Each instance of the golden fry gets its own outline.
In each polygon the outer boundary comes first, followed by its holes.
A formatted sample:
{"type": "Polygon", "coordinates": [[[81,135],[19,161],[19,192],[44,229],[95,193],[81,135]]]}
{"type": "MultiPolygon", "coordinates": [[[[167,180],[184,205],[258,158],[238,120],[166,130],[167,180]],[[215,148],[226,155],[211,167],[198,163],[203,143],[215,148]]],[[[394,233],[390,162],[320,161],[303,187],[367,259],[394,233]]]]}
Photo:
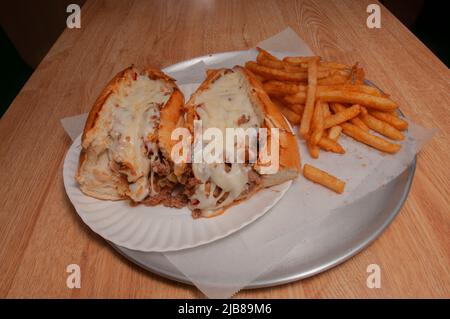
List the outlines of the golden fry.
{"type": "Polygon", "coordinates": [[[329,116],[331,115],[329,104],[327,102],[323,102],[321,103],[323,110],[323,117],[324,119],[329,116]]]}
{"type": "Polygon", "coordinates": [[[335,141],[329,138],[325,137],[321,137],[317,145],[326,151],[332,152],[340,154],[344,154],[345,152],[344,148],[339,144],[335,141]]]}
{"type": "Polygon", "coordinates": [[[322,104],[319,99],[318,101],[317,99],[312,120],[312,133],[310,139],[311,146],[312,145],[317,145],[323,134],[324,128],[323,108],[322,104]]]}
{"type": "Polygon", "coordinates": [[[258,49],[259,54],[261,54],[265,56],[267,58],[271,60],[277,61],[281,61],[273,55],[271,54],[267,51],[259,47],[256,47],[257,51],[258,49]]]}
{"type": "MultiPolygon", "coordinates": [[[[353,105],[353,106],[328,117],[325,119],[324,128],[325,129],[327,129],[333,126],[338,125],[351,119],[354,118],[360,114],[361,110],[360,106],[358,105],[353,105]]],[[[332,103],[332,107],[333,109],[333,105],[332,103]]]]}
{"type": "MultiPolygon", "coordinates": [[[[307,67],[296,66],[285,63],[284,66],[284,70],[285,70],[289,72],[303,72],[307,71],[307,67]]],[[[326,71],[325,69],[324,71],[326,71]]]]}
{"type": "Polygon", "coordinates": [[[289,121],[291,123],[294,125],[296,125],[300,124],[302,116],[296,113],[290,109],[285,107],[281,109],[281,112],[289,121]]]}
{"type": "Polygon", "coordinates": [[[362,84],[364,83],[365,75],[364,70],[356,65],[352,68],[352,72],[354,83],[355,84],[362,84]]]}
{"type": "Polygon", "coordinates": [[[348,83],[351,79],[351,77],[349,76],[343,75],[336,72],[325,78],[322,78],[318,80],[318,85],[335,85],[348,83]]]}
{"type": "Polygon", "coordinates": [[[269,67],[271,68],[284,70],[284,65],[283,61],[281,61],[272,56],[274,59],[271,58],[267,55],[266,51],[259,53],[256,59],[258,65],[269,67]]]}
{"type": "MultiPolygon", "coordinates": [[[[331,74],[337,73],[342,74],[347,76],[351,75],[351,69],[350,67],[346,68],[335,68],[325,65],[323,65],[323,62],[319,62],[318,69],[318,71],[328,71],[330,75],[331,74]]],[[[300,64],[294,64],[284,61],[282,62],[286,62],[285,67],[285,69],[289,69],[290,67],[303,69],[307,69],[309,63],[305,62],[304,62],[300,64]]]]}
{"type": "Polygon", "coordinates": [[[376,111],[373,111],[369,113],[374,117],[385,122],[389,124],[397,129],[402,131],[407,129],[408,127],[408,122],[396,116],[389,113],[376,111]]]}
{"type": "Polygon", "coordinates": [[[344,134],[348,135],[356,140],[366,144],[379,150],[384,152],[391,153],[395,153],[399,151],[402,145],[392,143],[384,139],[366,132],[358,127],[352,124],[348,123],[342,123],[341,125],[343,129],[344,134]]]}
{"type": "Polygon", "coordinates": [[[265,78],[257,74],[252,73],[255,78],[263,84],[264,84],[265,80],[266,82],[265,78]]]}
{"type": "Polygon", "coordinates": [[[305,178],[319,184],[324,186],[338,193],[343,193],[345,186],[345,182],[323,171],[308,164],[305,164],[303,168],[303,174],[305,178]]]}
{"type": "Polygon", "coordinates": [[[285,116],[288,121],[294,125],[296,125],[300,124],[301,119],[301,115],[296,113],[292,110],[284,105],[281,100],[275,99],[271,99],[271,100],[276,106],[281,113],[285,116]]]}
{"type": "Polygon", "coordinates": [[[316,145],[311,145],[311,144],[308,139],[306,142],[306,145],[310,154],[311,157],[315,159],[317,159],[319,156],[319,147],[316,145]]]}
{"type": "Polygon", "coordinates": [[[351,69],[351,66],[345,64],[334,62],[321,62],[320,65],[321,66],[328,68],[335,69],[351,69]]]}
{"type": "Polygon", "coordinates": [[[293,104],[285,103],[284,105],[288,108],[290,109],[297,114],[301,116],[303,113],[304,109],[304,105],[300,104],[293,104]]]}
{"type": "Polygon", "coordinates": [[[378,89],[365,85],[341,84],[338,84],[334,85],[319,85],[318,88],[319,91],[335,90],[352,91],[364,93],[371,95],[378,96],[383,96],[383,95],[378,89]]]}
{"type": "Polygon", "coordinates": [[[284,100],[289,104],[305,104],[306,102],[306,95],[308,95],[304,92],[299,92],[293,95],[289,95],[285,96],[284,100]]]}
{"type": "Polygon", "coordinates": [[[397,110],[393,110],[391,111],[387,111],[383,113],[387,113],[393,116],[398,117],[399,117],[398,111],[397,110]]]}
{"type": "Polygon", "coordinates": [[[328,134],[328,138],[334,141],[337,141],[341,133],[342,129],[342,127],[338,125],[331,127],[328,134]]]}
{"type": "Polygon", "coordinates": [[[299,82],[304,81],[308,79],[308,73],[306,72],[301,73],[299,72],[295,73],[291,73],[283,70],[271,68],[259,65],[255,62],[250,61],[245,64],[245,67],[254,73],[258,74],[268,80],[295,81],[299,82]]]}
{"type": "Polygon", "coordinates": [[[289,83],[278,81],[268,81],[263,84],[264,91],[265,90],[269,95],[280,96],[289,95],[293,95],[299,92],[305,92],[306,90],[306,86],[289,83]]]}
{"type": "Polygon", "coordinates": [[[309,56],[307,57],[287,57],[283,58],[283,61],[293,65],[300,65],[305,63],[309,63],[311,61],[316,61],[320,60],[320,57],[316,56],[309,56]]]}
{"type": "Polygon", "coordinates": [[[363,113],[362,117],[361,117],[364,123],[371,129],[391,139],[396,140],[402,140],[404,139],[404,135],[398,130],[394,127],[387,123],[374,117],[367,113],[367,111],[363,113]]]}
{"type": "Polygon", "coordinates": [[[367,109],[363,106],[361,108],[361,115],[363,116],[368,114],[368,113],[367,109]]]}
{"type": "Polygon", "coordinates": [[[351,123],[368,132],[369,131],[369,127],[363,122],[360,116],[359,116],[350,120],[351,123]]]}
{"type": "MultiPolygon", "coordinates": [[[[369,127],[361,120],[360,115],[358,116],[353,118],[349,121],[353,124],[368,132],[369,131],[369,127]]],[[[332,108],[335,113],[337,113],[345,110],[346,109],[347,109],[344,105],[337,103],[332,103],[332,108]]]]}
{"type": "Polygon", "coordinates": [[[308,85],[305,106],[299,131],[300,135],[304,137],[309,134],[310,131],[311,121],[314,111],[315,98],[317,85],[317,74],[318,58],[310,61],[308,65],[308,85]]]}
{"type": "Polygon", "coordinates": [[[388,98],[384,97],[373,96],[368,94],[353,91],[335,90],[322,90],[317,93],[317,97],[323,101],[328,101],[333,102],[355,104],[359,104],[378,110],[387,111],[396,109],[398,106],[396,103],[388,98]]]}
{"type": "Polygon", "coordinates": [[[369,127],[361,120],[361,116],[358,116],[350,120],[350,123],[355,124],[353,125],[357,126],[363,130],[367,132],[369,131],[369,127]]]}

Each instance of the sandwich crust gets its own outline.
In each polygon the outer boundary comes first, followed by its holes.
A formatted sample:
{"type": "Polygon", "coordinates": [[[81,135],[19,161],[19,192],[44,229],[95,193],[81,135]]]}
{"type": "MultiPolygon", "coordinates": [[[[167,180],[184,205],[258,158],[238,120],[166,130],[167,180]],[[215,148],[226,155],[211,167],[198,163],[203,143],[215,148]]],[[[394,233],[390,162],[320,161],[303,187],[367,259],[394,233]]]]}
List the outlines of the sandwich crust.
{"type": "MultiPolygon", "coordinates": [[[[252,89],[249,91],[253,101],[256,101],[258,107],[263,110],[265,118],[263,126],[267,128],[275,127],[279,128],[280,144],[280,168],[292,170],[298,173],[301,171],[301,165],[299,152],[296,138],[285,118],[278,110],[264,90],[262,85],[252,72],[240,66],[235,66],[234,70],[238,70],[245,75],[252,89]]],[[[197,90],[191,97],[185,107],[187,114],[186,126],[193,132],[193,122],[197,117],[196,112],[195,101],[196,97],[206,90],[219,78],[224,74],[233,70],[227,69],[224,68],[220,69],[207,70],[207,77],[197,90]]]]}
{"type": "MultiPolygon", "coordinates": [[[[172,162],[170,156],[171,150],[174,144],[171,138],[171,132],[177,126],[183,124],[183,118],[182,114],[184,101],[184,97],[176,85],[175,80],[158,70],[151,68],[146,69],[140,72],[132,66],[130,66],[116,75],[106,86],[99,95],[89,113],[82,136],[82,149],[80,153],[78,169],[76,179],[80,185],[81,190],[88,195],[99,199],[118,200],[127,198],[128,183],[126,177],[119,173],[118,165],[111,159],[107,158],[107,152],[99,152],[90,146],[93,137],[103,129],[96,126],[100,112],[110,97],[118,92],[121,86],[131,85],[138,75],[144,75],[153,80],[163,80],[172,90],[170,97],[159,109],[159,123],[157,127],[157,142],[159,149],[165,158],[172,162]],[[87,165],[88,157],[94,162],[99,161],[109,162],[100,168],[95,167],[87,172],[83,172],[83,165],[87,165]]],[[[121,165],[129,168],[133,175],[133,166],[125,160],[121,165]]],[[[182,169],[178,169],[179,174],[182,174],[182,169]]]]}
{"type": "MultiPolygon", "coordinates": [[[[215,216],[224,212],[227,208],[240,202],[256,193],[259,189],[282,183],[297,177],[301,169],[300,162],[300,157],[296,138],[289,125],[286,120],[269,98],[258,79],[249,71],[244,68],[236,65],[233,69],[216,69],[207,71],[207,77],[197,90],[191,97],[185,107],[186,115],[186,125],[193,133],[193,124],[194,120],[199,118],[196,112],[196,98],[203,92],[209,89],[213,83],[226,73],[231,72],[241,72],[245,77],[249,85],[249,89],[248,93],[257,114],[261,112],[264,119],[261,126],[269,129],[267,134],[270,134],[270,128],[274,127],[279,129],[279,169],[277,173],[273,174],[261,174],[262,182],[255,187],[238,198],[228,205],[223,207],[207,217],[215,216]]],[[[254,170],[260,173],[262,164],[258,162],[253,165],[254,170]]],[[[193,213],[195,217],[205,216],[197,211],[193,213]]]]}
{"type": "MultiPolygon", "coordinates": [[[[239,67],[244,73],[251,85],[252,89],[250,93],[258,99],[264,109],[265,117],[265,121],[264,126],[269,129],[273,127],[279,129],[279,162],[281,174],[272,174],[263,176],[265,187],[281,183],[298,175],[301,171],[301,164],[299,151],[296,137],[287,121],[277,108],[273,103],[270,98],[264,90],[262,85],[252,72],[244,68],[239,67]]],[[[258,172],[259,170],[261,163],[257,162],[255,168],[258,172]]],[[[270,143],[270,138],[268,142],[270,143]]]]}

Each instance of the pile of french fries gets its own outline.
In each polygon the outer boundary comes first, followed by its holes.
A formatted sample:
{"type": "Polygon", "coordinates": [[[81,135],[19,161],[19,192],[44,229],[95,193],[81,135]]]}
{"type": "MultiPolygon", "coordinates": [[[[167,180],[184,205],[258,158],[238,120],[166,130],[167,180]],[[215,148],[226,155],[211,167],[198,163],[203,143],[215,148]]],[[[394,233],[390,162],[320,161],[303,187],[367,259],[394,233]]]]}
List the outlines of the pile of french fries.
{"type": "MultiPolygon", "coordinates": [[[[292,125],[298,125],[299,136],[305,140],[309,152],[312,158],[318,158],[320,150],[337,153],[344,154],[346,150],[338,143],[341,133],[380,151],[393,154],[399,151],[401,145],[392,141],[400,141],[404,139],[403,131],[407,129],[408,123],[399,117],[397,111],[398,105],[386,94],[373,87],[364,84],[364,70],[357,65],[352,66],[340,63],[322,61],[319,56],[301,57],[286,57],[281,60],[259,47],[256,62],[248,61],[244,66],[250,71],[261,81],[265,90],[275,104],[292,125]],[[386,138],[372,134],[376,132],[386,138]]],[[[309,165],[305,165],[303,173],[306,178],[323,185],[339,193],[344,191],[345,183],[337,178],[309,165]]]]}

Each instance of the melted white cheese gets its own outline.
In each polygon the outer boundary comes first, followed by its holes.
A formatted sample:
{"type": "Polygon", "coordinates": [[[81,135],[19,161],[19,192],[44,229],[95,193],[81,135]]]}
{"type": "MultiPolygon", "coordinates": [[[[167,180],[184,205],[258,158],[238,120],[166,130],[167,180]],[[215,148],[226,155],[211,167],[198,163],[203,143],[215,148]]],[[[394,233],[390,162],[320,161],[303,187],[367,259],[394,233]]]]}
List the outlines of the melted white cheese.
{"type": "MultiPolygon", "coordinates": [[[[257,128],[260,126],[260,120],[255,111],[248,93],[248,86],[247,81],[242,73],[238,72],[231,72],[223,75],[212,84],[209,89],[203,92],[196,97],[195,102],[197,106],[196,111],[202,123],[203,129],[214,128],[219,128],[225,138],[226,135],[226,128],[233,128],[240,127],[245,129],[250,127],[257,128]],[[246,121],[240,120],[244,117],[246,121]]],[[[194,193],[191,197],[192,208],[204,211],[216,210],[221,207],[226,206],[233,202],[241,193],[247,189],[248,176],[248,172],[251,168],[243,164],[237,163],[233,163],[228,173],[225,169],[225,164],[221,163],[193,163],[192,167],[195,177],[203,183],[198,185],[194,193]],[[220,187],[222,191],[218,197],[213,196],[216,187],[220,187]],[[220,203],[217,202],[228,192],[227,198],[220,203]],[[206,187],[206,182],[210,182],[210,192],[208,193],[206,187]]]]}
{"type": "Polygon", "coordinates": [[[213,83],[208,90],[204,91],[196,98],[195,102],[198,106],[196,111],[203,123],[203,128],[213,127],[218,128],[225,134],[225,128],[233,128],[237,127],[246,128],[252,127],[259,128],[259,121],[247,92],[248,82],[240,72],[230,72],[222,76],[213,83]],[[245,123],[238,124],[239,120],[243,116],[249,120],[245,123]]]}
{"type": "MultiPolygon", "coordinates": [[[[110,158],[122,165],[119,171],[125,175],[129,183],[129,190],[128,195],[135,201],[142,201],[149,193],[150,187],[148,177],[152,162],[158,151],[157,145],[149,140],[157,128],[159,121],[159,108],[167,102],[173,89],[161,80],[153,80],[145,75],[138,75],[136,80],[132,80],[131,85],[122,85],[115,94],[110,96],[100,112],[99,119],[104,122],[99,125],[106,126],[106,131],[109,136],[107,145],[110,158]],[[147,153],[148,147],[154,152],[150,159],[147,153]]],[[[105,138],[100,133],[98,139],[105,138]]]]}

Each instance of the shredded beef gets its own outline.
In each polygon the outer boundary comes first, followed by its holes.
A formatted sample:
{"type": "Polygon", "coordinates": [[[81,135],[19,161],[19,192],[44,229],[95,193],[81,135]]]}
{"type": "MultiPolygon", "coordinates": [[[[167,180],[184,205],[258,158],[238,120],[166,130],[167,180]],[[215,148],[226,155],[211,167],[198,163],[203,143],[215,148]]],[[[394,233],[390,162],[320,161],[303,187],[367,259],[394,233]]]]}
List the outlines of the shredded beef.
{"type": "Polygon", "coordinates": [[[261,176],[256,172],[252,170],[251,169],[248,173],[248,185],[247,189],[242,192],[238,198],[238,200],[242,198],[243,198],[249,194],[251,194],[260,183],[261,185],[262,180],[261,176]]]}
{"type": "Polygon", "coordinates": [[[182,183],[184,187],[183,194],[184,194],[189,197],[190,196],[194,194],[195,190],[195,186],[201,183],[202,182],[197,179],[196,179],[193,172],[191,167],[188,167],[184,173],[180,180],[180,183],[182,183]]]}
{"type": "Polygon", "coordinates": [[[188,199],[186,195],[181,192],[174,192],[172,188],[167,187],[160,190],[157,194],[151,195],[145,199],[142,203],[148,206],[154,206],[159,204],[163,204],[165,206],[170,207],[181,208],[187,205],[188,199]]]}
{"type": "Polygon", "coordinates": [[[162,176],[166,176],[170,174],[171,173],[171,169],[170,165],[167,161],[163,161],[159,160],[152,163],[152,170],[157,174],[162,176]]]}

